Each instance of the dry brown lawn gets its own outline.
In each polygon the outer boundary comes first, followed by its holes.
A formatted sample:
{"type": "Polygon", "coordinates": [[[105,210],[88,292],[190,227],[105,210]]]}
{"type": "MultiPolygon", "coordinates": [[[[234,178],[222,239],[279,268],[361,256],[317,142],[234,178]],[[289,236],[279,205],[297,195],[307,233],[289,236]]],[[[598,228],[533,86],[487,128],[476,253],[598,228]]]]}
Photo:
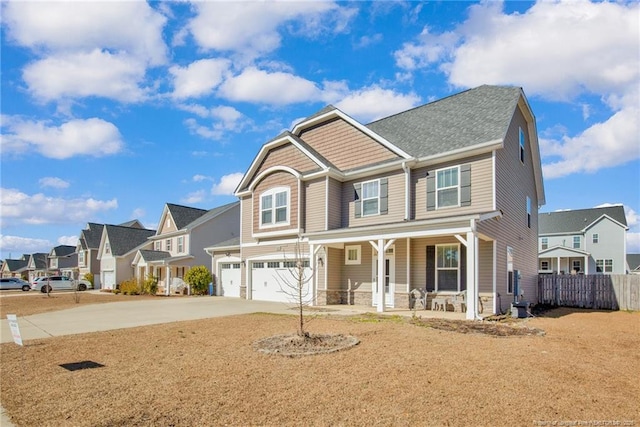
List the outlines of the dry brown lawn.
{"type": "Polygon", "coordinates": [[[370,316],[315,318],[308,326],[312,333],[342,333],[357,336],[361,344],[342,352],[292,358],[255,352],[253,342],[268,336],[296,331],[295,316],[255,314],[29,341],[23,349],[12,343],[0,345],[1,375],[1,402],[17,426],[140,426],[291,425],[336,426],[345,425],[414,426],[523,426],[586,422],[602,425],[640,425],[640,378],[640,313],[590,311],[557,309],[514,326],[544,329],[545,335],[495,336],[460,325],[443,331],[443,323],[417,325],[405,318],[393,317],[383,320],[370,316]],[[59,365],[90,361],[104,366],[70,372],[59,365]]]}

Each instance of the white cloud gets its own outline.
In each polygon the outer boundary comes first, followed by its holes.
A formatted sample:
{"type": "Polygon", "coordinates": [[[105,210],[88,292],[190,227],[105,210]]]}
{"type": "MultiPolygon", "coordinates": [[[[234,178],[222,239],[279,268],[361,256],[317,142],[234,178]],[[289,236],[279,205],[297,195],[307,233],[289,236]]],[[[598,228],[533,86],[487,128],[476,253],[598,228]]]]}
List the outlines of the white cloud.
{"type": "Polygon", "coordinates": [[[340,101],[336,103],[336,107],[343,111],[347,114],[365,123],[403,111],[405,111],[415,106],[420,102],[420,98],[416,95],[412,93],[408,94],[402,94],[388,89],[384,89],[374,85],[351,93],[340,101]]]}
{"type": "Polygon", "coordinates": [[[133,220],[134,219],[138,219],[143,218],[146,214],[146,212],[144,208],[137,208],[133,210],[131,216],[129,217],[133,220]]]}
{"type": "Polygon", "coordinates": [[[8,153],[23,153],[31,151],[35,151],[46,157],[58,159],[64,159],[79,155],[84,155],[98,157],[115,154],[121,151],[123,147],[120,133],[114,124],[97,118],[92,118],[84,120],[79,119],[66,122],[59,126],[51,126],[48,122],[40,121],[26,121],[14,116],[2,116],[2,122],[9,132],[3,129],[2,138],[2,150],[8,153]]]}
{"type": "MultiPolygon", "coordinates": [[[[640,158],[639,140],[640,100],[637,83],[640,79],[640,62],[637,57],[640,46],[640,3],[572,1],[537,2],[524,13],[504,14],[502,2],[484,2],[469,7],[469,18],[452,32],[434,34],[427,26],[414,42],[408,43],[395,53],[396,63],[400,68],[409,72],[422,68],[436,67],[447,75],[451,84],[461,87],[472,87],[484,84],[511,84],[524,87],[526,94],[542,96],[550,100],[573,102],[582,95],[597,95],[612,112],[611,117],[575,135],[563,135],[561,139],[540,139],[546,178],[550,179],[574,173],[592,172],[640,158]]],[[[592,107],[578,102],[582,107],[583,118],[587,121],[592,107]]]]}
{"type": "Polygon", "coordinates": [[[50,241],[43,239],[31,238],[25,237],[4,235],[0,234],[0,247],[7,257],[11,254],[12,259],[16,259],[23,254],[42,253],[48,253],[54,245],[50,241]]]}
{"type": "Polygon", "coordinates": [[[145,65],[137,59],[127,54],[114,54],[98,49],[88,52],[76,52],[68,54],[61,54],[33,62],[25,67],[23,71],[23,77],[29,88],[30,93],[36,98],[43,101],[57,101],[61,98],[79,98],[93,96],[105,97],[123,102],[135,102],[143,100],[147,95],[146,90],[140,87],[144,80],[145,72],[145,65]]]}
{"type": "Polygon", "coordinates": [[[103,47],[113,51],[126,52],[152,65],[160,65],[166,61],[167,48],[163,40],[162,30],[168,18],[153,9],[147,2],[8,2],[2,4],[3,23],[7,30],[8,39],[20,45],[39,51],[43,48],[51,52],[90,51],[98,47],[103,47]]]}
{"type": "Polygon", "coordinates": [[[60,236],[57,240],[57,244],[59,245],[63,245],[76,246],[78,242],[78,236],[60,236]]]}
{"type": "Polygon", "coordinates": [[[251,102],[275,105],[285,105],[316,100],[320,98],[321,92],[314,82],[302,78],[289,73],[279,72],[268,72],[252,67],[247,67],[241,74],[228,79],[219,87],[219,94],[227,99],[234,101],[251,102]]]}
{"type": "Polygon", "coordinates": [[[168,69],[174,78],[174,88],[173,97],[179,99],[197,97],[210,94],[222,81],[225,75],[231,66],[231,62],[225,59],[203,59],[194,62],[185,67],[174,66],[168,69]]]}
{"type": "Polygon", "coordinates": [[[0,210],[3,226],[10,224],[66,224],[85,223],[93,219],[100,213],[118,208],[117,199],[103,201],[90,198],[84,198],[66,199],[47,196],[41,193],[30,195],[16,189],[0,188],[0,210]]]}
{"type": "Polygon", "coordinates": [[[241,53],[249,58],[273,51],[280,46],[281,37],[278,31],[286,22],[288,31],[302,36],[314,37],[331,32],[343,32],[354,13],[352,9],[342,8],[331,2],[278,2],[274,3],[258,2],[198,2],[193,5],[197,15],[189,24],[189,28],[197,44],[205,50],[232,51],[241,53]]]}
{"type": "Polygon", "coordinates": [[[232,173],[221,177],[220,182],[213,185],[211,190],[211,194],[216,195],[232,195],[236,189],[240,181],[244,175],[243,173],[232,173]]]}
{"type": "Polygon", "coordinates": [[[213,181],[213,178],[204,175],[198,174],[197,174],[193,176],[192,179],[195,182],[201,182],[207,180],[213,181]]]}
{"type": "Polygon", "coordinates": [[[204,190],[200,190],[195,192],[190,193],[185,197],[180,200],[181,203],[188,204],[188,205],[195,204],[199,203],[203,201],[206,195],[206,193],[204,190]]]}
{"type": "Polygon", "coordinates": [[[70,184],[66,181],[56,177],[45,177],[43,178],[42,178],[38,181],[41,187],[50,187],[54,188],[63,189],[68,188],[70,184]]]}

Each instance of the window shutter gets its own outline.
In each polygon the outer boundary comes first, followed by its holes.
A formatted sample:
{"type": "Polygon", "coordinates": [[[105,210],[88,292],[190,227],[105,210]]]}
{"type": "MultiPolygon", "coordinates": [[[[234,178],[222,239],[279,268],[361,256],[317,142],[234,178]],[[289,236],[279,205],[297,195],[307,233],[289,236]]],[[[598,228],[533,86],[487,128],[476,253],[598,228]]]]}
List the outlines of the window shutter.
{"type": "Polygon", "coordinates": [[[471,165],[467,164],[460,166],[460,192],[461,190],[460,198],[461,206],[471,206],[471,165]]]}
{"type": "Polygon", "coordinates": [[[467,276],[466,271],[466,246],[462,245],[460,245],[460,289],[461,291],[466,290],[466,280],[467,276]]]}
{"type": "Polygon", "coordinates": [[[380,181],[380,214],[384,215],[388,213],[388,178],[381,178],[380,181]]]}
{"type": "Polygon", "coordinates": [[[429,171],[426,176],[427,196],[427,205],[426,207],[427,211],[435,210],[436,206],[436,186],[435,171],[429,171]]]}
{"type": "Polygon", "coordinates": [[[435,256],[436,252],[435,250],[435,246],[426,246],[426,291],[431,291],[435,290],[435,280],[436,260],[435,256]]]}
{"type": "Polygon", "coordinates": [[[360,183],[356,183],[355,185],[354,183],[354,188],[355,196],[354,194],[355,206],[355,217],[360,219],[361,215],[361,188],[362,184],[360,183]]]}

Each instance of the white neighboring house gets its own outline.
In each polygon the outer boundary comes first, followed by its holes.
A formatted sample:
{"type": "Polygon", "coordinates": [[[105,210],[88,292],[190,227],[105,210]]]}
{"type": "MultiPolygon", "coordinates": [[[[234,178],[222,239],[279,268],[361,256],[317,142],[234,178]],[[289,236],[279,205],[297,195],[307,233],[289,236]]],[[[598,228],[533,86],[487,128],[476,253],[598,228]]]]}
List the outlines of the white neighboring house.
{"type": "Polygon", "coordinates": [[[167,203],[159,220],[157,232],[150,239],[152,246],[139,249],[133,258],[132,265],[137,279],[144,279],[150,274],[158,279],[158,293],[168,294],[182,291],[186,286],[183,280],[184,275],[191,267],[203,265],[210,266],[211,258],[205,250],[206,246],[214,244],[234,238],[238,238],[240,231],[240,202],[234,202],[208,210],[167,203]]]}
{"type": "Polygon", "coordinates": [[[98,251],[97,259],[100,261],[100,281],[102,289],[115,289],[118,284],[126,280],[134,278],[134,271],[132,267],[132,262],[139,249],[149,249],[153,243],[148,239],[155,234],[155,230],[142,229],[134,227],[130,227],[111,225],[105,225],[103,229],[98,251]]]}
{"type": "Polygon", "coordinates": [[[48,262],[48,273],[53,275],[57,274],[74,278],[77,271],[77,255],[75,246],[67,245],[60,245],[51,249],[47,258],[48,262]]]}
{"type": "Polygon", "coordinates": [[[628,228],[623,205],[607,207],[540,213],[538,217],[539,235],[539,274],[626,274],[626,232],[628,228]]]}

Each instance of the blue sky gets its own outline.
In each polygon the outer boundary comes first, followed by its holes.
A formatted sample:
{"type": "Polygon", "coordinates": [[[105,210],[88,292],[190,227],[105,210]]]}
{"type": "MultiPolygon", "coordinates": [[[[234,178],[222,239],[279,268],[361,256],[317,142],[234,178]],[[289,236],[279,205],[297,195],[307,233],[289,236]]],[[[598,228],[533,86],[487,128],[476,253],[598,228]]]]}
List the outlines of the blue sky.
{"type": "Polygon", "coordinates": [[[75,244],[81,229],[89,222],[118,224],[136,218],[155,229],[166,202],[208,209],[235,200],[232,191],[263,143],[330,103],[364,123],[482,84],[521,85],[537,118],[547,202],[540,211],[587,208],[610,204],[624,204],[629,226],[627,252],[640,252],[640,7],[638,2],[358,2],[67,2],[1,2],[1,215],[0,258],[17,257],[23,253],[46,252],[58,244],[75,244]]]}

